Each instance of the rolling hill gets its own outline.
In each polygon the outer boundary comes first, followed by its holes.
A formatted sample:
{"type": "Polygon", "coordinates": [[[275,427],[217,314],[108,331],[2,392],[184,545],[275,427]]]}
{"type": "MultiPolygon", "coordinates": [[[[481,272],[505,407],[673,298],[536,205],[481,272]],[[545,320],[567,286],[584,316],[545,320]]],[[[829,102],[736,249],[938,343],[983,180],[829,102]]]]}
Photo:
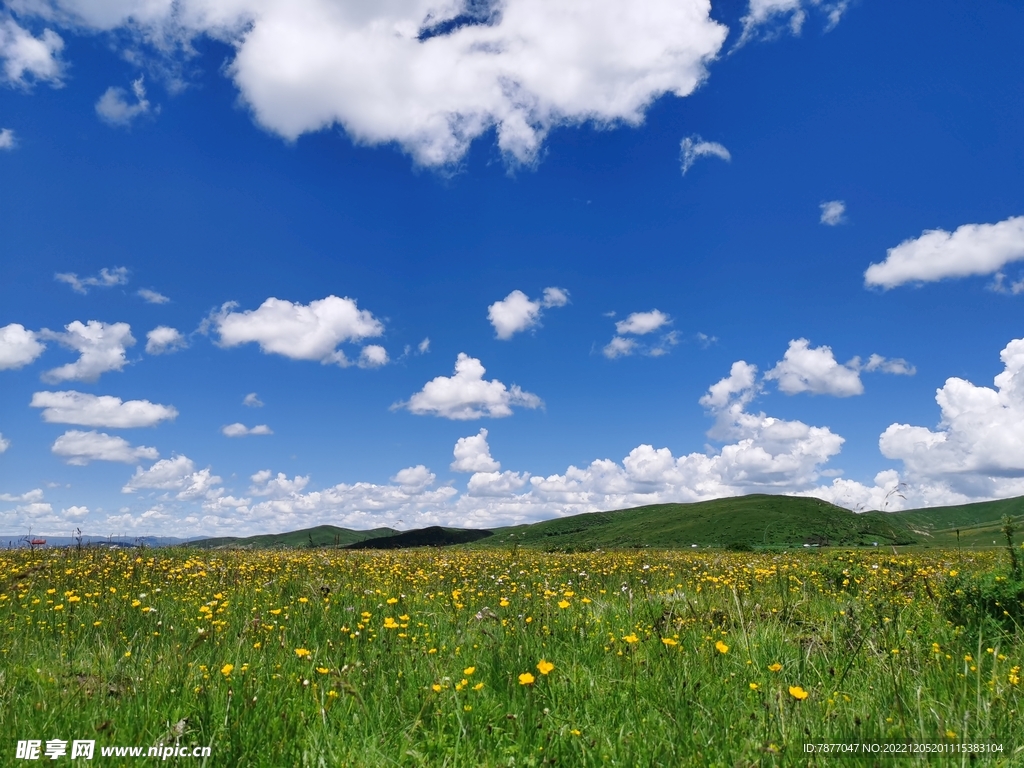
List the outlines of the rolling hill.
{"type": "Polygon", "coordinates": [[[600,548],[665,547],[777,548],[810,545],[837,546],[913,545],[951,547],[962,546],[989,547],[1002,544],[1002,516],[1012,513],[1024,530],[1024,498],[897,512],[854,512],[815,498],[759,494],[684,504],[662,504],[615,511],[588,513],[488,531],[483,530],[433,527],[400,532],[389,528],[359,531],[327,525],[287,533],[205,539],[191,545],[203,548],[232,547],[334,547],[358,549],[387,549],[426,546],[461,545],[484,548],[517,545],[555,550],[578,551],[600,548]]]}

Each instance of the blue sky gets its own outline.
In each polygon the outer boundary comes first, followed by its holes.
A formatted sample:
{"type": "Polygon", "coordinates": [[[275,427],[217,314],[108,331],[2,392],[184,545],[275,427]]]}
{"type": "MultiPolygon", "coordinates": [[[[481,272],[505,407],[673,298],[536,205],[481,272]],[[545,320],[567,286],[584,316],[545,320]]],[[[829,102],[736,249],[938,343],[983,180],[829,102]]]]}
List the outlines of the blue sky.
{"type": "Polygon", "coordinates": [[[1024,64],[1019,56],[1024,10],[1009,1],[978,6],[794,0],[647,2],[366,3],[318,0],[154,1],[13,0],[0,10],[0,533],[242,534],[334,523],[351,527],[494,526],[586,511],[759,492],[812,494],[855,509],[918,507],[1024,494],[1024,200],[1024,64]]]}

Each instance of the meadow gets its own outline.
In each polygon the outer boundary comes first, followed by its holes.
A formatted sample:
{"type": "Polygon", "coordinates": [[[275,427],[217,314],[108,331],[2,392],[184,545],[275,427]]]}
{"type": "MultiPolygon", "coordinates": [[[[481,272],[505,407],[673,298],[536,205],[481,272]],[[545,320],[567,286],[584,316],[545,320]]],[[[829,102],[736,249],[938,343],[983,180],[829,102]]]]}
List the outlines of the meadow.
{"type": "Polygon", "coordinates": [[[984,765],[1024,765],[1021,674],[1024,640],[1013,605],[998,603],[1007,581],[1004,550],[888,552],[880,548],[778,552],[638,550],[550,553],[514,547],[387,551],[299,550],[11,550],[0,554],[0,764],[32,764],[14,757],[18,739],[95,739],[97,764],[127,762],[98,756],[100,745],[195,745],[211,747],[211,757],[171,762],[215,766],[560,766],[984,765]],[[909,744],[942,752],[818,754],[804,744],[909,744]]]}

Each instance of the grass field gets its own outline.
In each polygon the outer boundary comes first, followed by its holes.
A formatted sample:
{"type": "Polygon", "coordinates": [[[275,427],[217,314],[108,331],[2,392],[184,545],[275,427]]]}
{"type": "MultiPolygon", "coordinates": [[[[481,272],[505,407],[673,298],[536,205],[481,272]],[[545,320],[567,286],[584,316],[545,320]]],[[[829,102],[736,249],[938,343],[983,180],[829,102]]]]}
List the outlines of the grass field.
{"type": "Polygon", "coordinates": [[[1022,765],[1024,633],[1011,622],[955,625],[948,611],[977,583],[1006,584],[1004,552],[934,551],[899,555],[875,549],[753,554],[655,550],[564,553],[492,548],[397,551],[290,550],[9,551],[0,555],[0,764],[31,764],[13,759],[18,739],[96,739],[96,764],[127,762],[98,756],[100,745],[210,745],[209,766],[640,766],[907,765],[1022,765]],[[939,745],[940,755],[819,757],[804,751],[807,743],[939,745]],[[1002,752],[967,754],[964,744],[1000,745],[1002,752]]]}

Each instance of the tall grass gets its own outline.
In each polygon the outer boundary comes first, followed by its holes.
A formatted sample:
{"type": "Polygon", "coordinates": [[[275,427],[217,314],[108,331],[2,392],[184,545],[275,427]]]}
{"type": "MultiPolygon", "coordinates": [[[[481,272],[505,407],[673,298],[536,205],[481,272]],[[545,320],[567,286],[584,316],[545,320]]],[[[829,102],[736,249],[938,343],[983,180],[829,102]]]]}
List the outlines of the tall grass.
{"type": "Polygon", "coordinates": [[[1020,765],[1024,758],[1020,733],[1022,633],[1011,627],[972,631],[947,619],[947,581],[998,572],[997,556],[983,553],[959,561],[955,553],[894,556],[875,551],[777,554],[626,551],[572,555],[513,551],[280,552],[83,551],[6,552],[0,559],[0,763],[12,763],[17,739],[96,739],[98,745],[194,744],[213,747],[207,765],[241,766],[824,765],[835,759],[804,752],[805,743],[1000,744],[1003,752],[910,757],[853,756],[842,764],[1020,765]]]}

